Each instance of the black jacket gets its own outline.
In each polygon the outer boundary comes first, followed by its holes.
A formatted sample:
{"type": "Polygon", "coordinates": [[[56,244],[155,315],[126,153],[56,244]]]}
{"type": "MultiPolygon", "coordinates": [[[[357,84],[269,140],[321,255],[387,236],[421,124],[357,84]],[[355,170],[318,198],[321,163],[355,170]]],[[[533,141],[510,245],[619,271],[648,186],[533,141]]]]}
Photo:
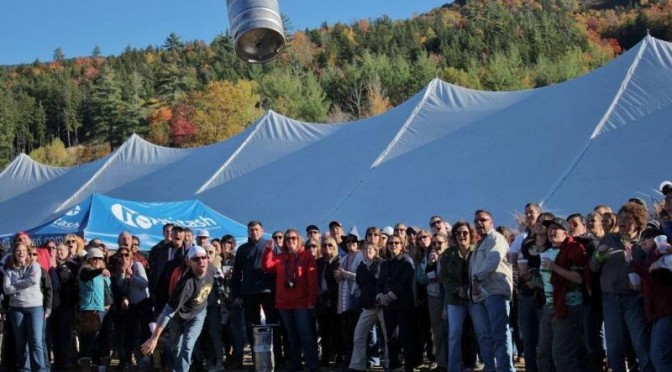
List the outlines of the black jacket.
{"type": "Polygon", "coordinates": [[[385,261],[381,264],[380,272],[377,283],[377,294],[387,294],[391,291],[398,298],[392,302],[388,307],[396,309],[410,309],[414,307],[414,300],[413,287],[415,272],[413,261],[407,254],[402,254],[385,261]]]}
{"type": "Polygon", "coordinates": [[[368,266],[365,261],[362,261],[356,270],[356,281],[360,291],[360,297],[359,297],[361,308],[370,309],[376,307],[376,300],[378,279],[380,272],[381,263],[385,260],[376,256],[368,266]]]}

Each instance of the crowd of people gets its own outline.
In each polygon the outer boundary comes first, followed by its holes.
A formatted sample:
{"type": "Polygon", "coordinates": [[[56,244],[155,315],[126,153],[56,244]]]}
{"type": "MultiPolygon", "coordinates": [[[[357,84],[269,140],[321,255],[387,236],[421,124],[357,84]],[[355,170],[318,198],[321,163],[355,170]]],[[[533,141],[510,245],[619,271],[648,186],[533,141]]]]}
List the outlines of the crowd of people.
{"type": "Polygon", "coordinates": [[[2,344],[0,368],[7,371],[68,371],[76,368],[106,370],[114,357],[118,370],[207,370],[242,369],[245,344],[254,344],[253,327],[263,324],[273,325],[273,363],[275,370],[317,370],[324,367],[360,372],[375,366],[388,370],[412,371],[423,366],[431,370],[459,372],[481,368],[485,371],[513,371],[516,361],[527,371],[672,371],[672,346],[665,341],[672,332],[672,236],[672,182],[661,185],[664,198],[660,206],[648,208],[641,199],[631,198],[615,211],[601,204],[585,215],[576,212],[563,219],[529,202],[518,232],[495,224],[494,216],[484,208],[475,212],[472,221],[458,220],[451,225],[439,215],[430,217],[427,229],[399,223],[391,227],[368,227],[362,237],[355,227],[347,232],[339,221],[332,221],[324,233],[315,225],[306,226],[305,235],[293,228],[266,235],[261,221],[248,222],[248,241],[238,247],[233,236],[211,239],[209,232],[165,224],[164,240],[143,254],[140,239],[125,231],[118,235],[118,248],[113,252],[97,239],[86,242],[75,234],[34,247],[28,233],[19,233],[2,261],[2,344]]]}

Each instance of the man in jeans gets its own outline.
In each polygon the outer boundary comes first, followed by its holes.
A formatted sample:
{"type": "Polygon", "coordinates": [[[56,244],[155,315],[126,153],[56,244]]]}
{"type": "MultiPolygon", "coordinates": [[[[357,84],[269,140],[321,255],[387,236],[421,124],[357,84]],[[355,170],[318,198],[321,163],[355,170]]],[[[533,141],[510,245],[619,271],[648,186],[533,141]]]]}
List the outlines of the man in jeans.
{"type": "Polygon", "coordinates": [[[163,309],[156,326],[151,336],[141,347],[142,352],[146,355],[153,353],[162,332],[170,323],[170,348],[173,361],[173,371],[188,372],[191,364],[191,357],[196,341],[201,333],[207,310],[207,299],[213,287],[215,269],[213,265],[209,264],[206,251],[202,247],[194,246],[188,250],[187,255],[189,262],[189,270],[182,275],[168,302],[163,309]]]}
{"type": "Polygon", "coordinates": [[[481,238],[471,258],[469,265],[469,275],[472,279],[471,288],[472,301],[476,302],[473,306],[473,321],[477,337],[491,340],[494,355],[482,355],[486,370],[495,370],[500,371],[513,372],[511,332],[509,326],[509,313],[513,287],[512,270],[507,258],[509,246],[505,237],[495,231],[493,219],[491,213],[485,210],[478,210],[475,214],[474,224],[477,232],[481,238]]]}

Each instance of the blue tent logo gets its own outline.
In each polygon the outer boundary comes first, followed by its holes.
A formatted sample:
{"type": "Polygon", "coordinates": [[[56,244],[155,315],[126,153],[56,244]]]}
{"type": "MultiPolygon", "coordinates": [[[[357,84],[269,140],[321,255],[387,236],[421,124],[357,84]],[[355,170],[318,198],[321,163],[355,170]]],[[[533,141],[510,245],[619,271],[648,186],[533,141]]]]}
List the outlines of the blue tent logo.
{"type": "Polygon", "coordinates": [[[152,220],[148,217],[144,216],[133,210],[120,204],[113,204],[111,207],[111,211],[114,216],[120,221],[125,224],[135,228],[150,229],[153,225],[152,220]]]}
{"type": "Polygon", "coordinates": [[[71,209],[67,212],[64,214],[67,216],[74,216],[78,215],[81,211],[81,207],[78,205],[75,206],[75,207],[71,209]]]}

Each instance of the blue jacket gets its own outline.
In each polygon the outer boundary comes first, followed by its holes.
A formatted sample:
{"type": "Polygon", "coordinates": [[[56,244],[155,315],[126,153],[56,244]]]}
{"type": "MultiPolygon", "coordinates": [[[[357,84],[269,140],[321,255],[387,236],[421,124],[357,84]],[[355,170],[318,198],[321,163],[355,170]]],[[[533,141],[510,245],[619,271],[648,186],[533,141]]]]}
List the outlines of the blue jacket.
{"type": "Polygon", "coordinates": [[[110,285],[110,278],[102,276],[102,269],[98,269],[82,268],[79,277],[79,299],[80,297],[79,309],[82,310],[105,311],[105,284],[110,285]]]}

